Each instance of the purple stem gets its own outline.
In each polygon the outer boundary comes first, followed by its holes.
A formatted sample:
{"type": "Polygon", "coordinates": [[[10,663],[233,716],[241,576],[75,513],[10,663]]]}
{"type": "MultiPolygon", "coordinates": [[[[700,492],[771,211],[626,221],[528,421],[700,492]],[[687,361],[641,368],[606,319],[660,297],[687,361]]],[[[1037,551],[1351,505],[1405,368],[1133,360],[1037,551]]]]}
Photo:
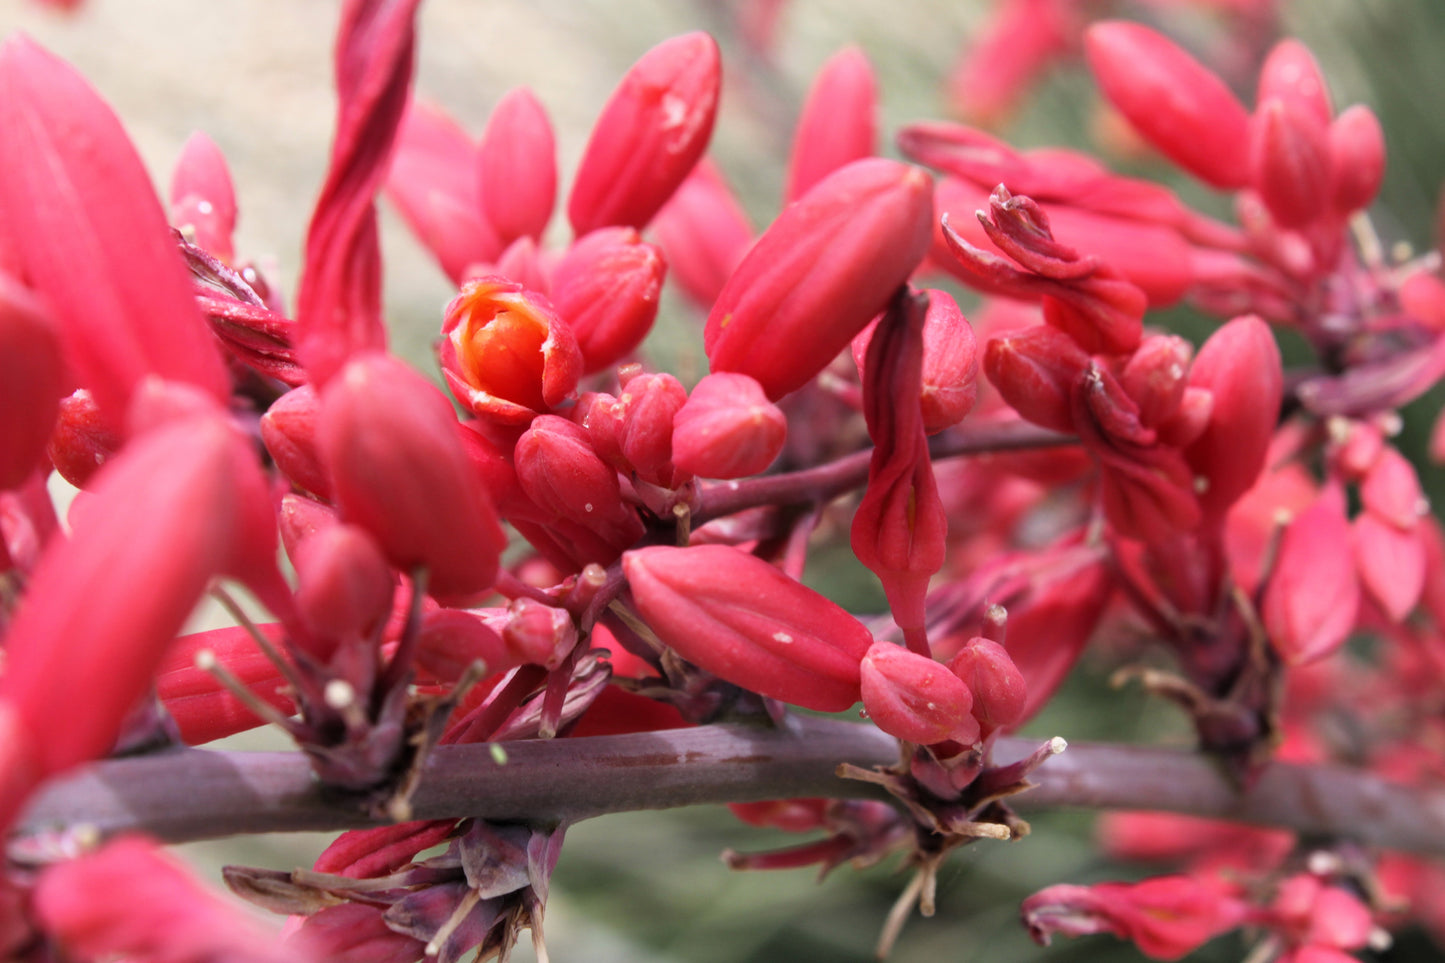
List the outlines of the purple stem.
{"type": "MultiPolygon", "coordinates": [[[[790,717],[785,729],[772,730],[732,724],[624,735],[503,743],[507,762],[499,765],[488,745],[441,746],[429,758],[412,806],[418,820],[478,816],[502,820],[579,819],[615,812],[805,796],[876,796],[876,787],[835,776],[839,762],[866,767],[891,764],[898,758],[895,740],[870,725],[815,717],[790,717]]],[[[1037,787],[1010,800],[1022,811],[1053,808],[1154,809],[1294,830],[1305,834],[1347,837],[1360,843],[1427,856],[1445,856],[1445,790],[1395,785],[1367,772],[1340,767],[1271,764],[1250,790],[1236,790],[1207,757],[1178,749],[1078,743],[1031,774],[1037,787]]],[[[99,762],[48,784],[15,829],[19,843],[57,829],[88,825],[107,835],[140,829],[170,843],[245,833],[345,829],[376,825],[356,803],[322,793],[301,753],[228,753],[184,750],[99,762]]],[[[1014,737],[998,740],[996,759],[1009,763],[1037,749],[1038,741],[1014,737]]]]}

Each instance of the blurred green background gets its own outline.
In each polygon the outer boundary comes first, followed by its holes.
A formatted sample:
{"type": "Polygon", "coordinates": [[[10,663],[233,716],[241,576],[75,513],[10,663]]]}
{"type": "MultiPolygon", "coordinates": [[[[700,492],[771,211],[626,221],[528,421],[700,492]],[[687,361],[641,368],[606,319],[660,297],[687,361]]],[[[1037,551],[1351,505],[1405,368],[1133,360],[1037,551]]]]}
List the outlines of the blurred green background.
{"type": "MultiPolygon", "coordinates": [[[[856,42],[870,55],[881,80],[885,152],[893,131],[909,120],[946,116],[942,80],[989,8],[982,0],[862,2],[795,0],[784,8],[773,55],[761,57],[740,43],[727,3],[717,0],[428,0],[422,11],[417,89],[478,133],[497,98],[512,85],[530,85],[553,114],[564,182],[580,153],[593,118],[622,72],[643,51],[668,36],[698,28],[713,30],[723,44],[728,80],[713,153],[759,225],[777,210],[792,119],[813,72],[836,48],[856,42]]],[[[241,210],[238,251],[269,266],[285,291],[294,290],[304,229],[324,169],[332,122],[330,46],[338,2],[322,0],[92,0],[75,16],[56,15],[24,0],[0,0],[0,34],[21,29],[77,65],[115,106],[161,185],[189,132],[202,128],[218,142],[233,166],[241,210]]],[[[809,871],[737,875],[716,859],[722,848],[762,849],[794,840],[741,826],[720,808],[611,817],[576,826],[567,837],[546,922],[552,958],[561,961],[867,961],[888,908],[905,881],[889,864],[858,874],[842,868],[820,886],[809,871]]],[[[1372,214],[1385,240],[1424,249],[1435,243],[1435,204],[1445,165],[1445,3],[1440,0],[1295,0],[1284,3],[1283,29],[1306,40],[1326,68],[1337,105],[1366,102],[1381,116],[1390,149],[1389,179],[1372,214]]],[[[1057,943],[1047,951],[1032,945],[1016,921],[1018,900],[1043,885],[1138,875],[1141,868],[1109,866],[1092,850],[1090,814],[1058,813],[1034,818],[1035,834],[1017,844],[979,844],[956,854],[941,876],[938,916],[909,921],[893,957],[900,961],[1138,960],[1139,953],[1106,937],[1057,943]]],[[[1028,732],[1041,737],[1188,742],[1186,728],[1171,710],[1106,685],[1107,666],[1086,665],[1028,732]]],[[[389,211],[383,211],[387,305],[395,345],[423,368],[451,287],[389,211]]],[[[1003,133],[1019,146],[1090,145],[1096,97],[1081,66],[1066,62],[1050,73],[1003,133]]],[[[223,861],[284,868],[309,862],[326,842],[318,837],[276,837],[186,846],[187,855],[212,878],[223,861]]],[[[668,301],[658,358],[696,359],[686,306],[668,301]]],[[[1441,396],[1435,394],[1411,406],[1404,446],[1417,460],[1441,396]]],[[[821,586],[866,610],[869,583],[844,567],[823,576],[821,586]]],[[[1422,936],[1407,934],[1379,960],[1441,959],[1422,936]]],[[[1194,37],[1209,38],[1219,27],[1207,15],[1185,11],[1178,20],[1194,37]]],[[[1210,945],[1197,960],[1237,960],[1245,949],[1230,937],[1210,945]]],[[[1182,4],[1117,3],[1112,7],[1156,18],[1182,4]]],[[[1175,185],[1190,199],[1222,214],[1221,200],[1188,183],[1175,185]]],[[[1134,161],[1131,171],[1167,178],[1164,166],[1134,161]]],[[[265,736],[241,741],[242,746],[279,745],[265,736]]],[[[1426,469],[1428,487],[1440,489],[1439,471],[1426,469]]]]}

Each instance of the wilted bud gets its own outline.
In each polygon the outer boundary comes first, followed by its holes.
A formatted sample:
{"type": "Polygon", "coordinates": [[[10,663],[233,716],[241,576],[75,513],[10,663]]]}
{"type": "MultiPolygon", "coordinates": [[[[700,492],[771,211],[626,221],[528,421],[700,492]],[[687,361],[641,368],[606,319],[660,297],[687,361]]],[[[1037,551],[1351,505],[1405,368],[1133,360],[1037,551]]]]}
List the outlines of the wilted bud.
{"type": "Polygon", "coordinates": [[[574,396],[582,366],[582,357],[571,329],[541,296],[503,278],[491,277],[467,282],[446,310],[438,352],[445,380],[459,402],[476,415],[503,424],[527,424],[537,413],[547,411],[574,396]]]}
{"type": "Polygon", "coordinates": [[[331,499],[331,485],[318,449],[317,426],[320,410],[320,400],[313,385],[303,385],[288,392],[272,404],[260,421],[261,438],[276,465],[284,475],[299,487],[323,499],[331,499]]]}
{"type": "Polygon", "coordinates": [[[1383,182],[1386,163],[1386,149],[1384,135],[1377,116],[1365,105],[1355,105],[1342,112],[1334,121],[1329,130],[1329,156],[1330,196],[1334,210],[1342,216],[1364,208],[1373,201],[1383,182]]]}
{"type": "Polygon", "coordinates": [[[893,643],[880,641],[873,644],[861,662],[860,671],[862,700],[869,718],[883,731],[905,741],[925,745],[951,740],[968,746],[979,739],[979,723],[971,713],[973,697],[965,683],[940,663],[893,643]]]}
{"type": "Polygon", "coordinates": [[[972,694],[972,714],[981,727],[982,735],[986,736],[998,729],[1010,726],[1022,719],[1027,702],[1027,683],[1003,645],[984,638],[975,637],[965,644],[948,664],[948,669],[965,683],[972,694]]]}
{"type": "Polygon", "coordinates": [[[746,477],[764,471],[781,452],[786,439],[787,423],[782,411],[768,399],[754,379],[742,374],[718,373],[703,377],[673,420],[672,450],[673,464],[681,471],[704,478],[731,479],[746,477]]]}
{"type": "Polygon", "coordinates": [[[996,336],[988,341],[985,349],[984,368],[987,377],[1008,404],[1026,420],[1056,431],[1073,432],[1072,398],[1075,385],[1089,367],[1089,358],[1070,337],[1049,326],[1037,326],[996,336]]]}
{"type": "Polygon", "coordinates": [[[800,200],[788,206],[752,248],[717,299],[705,328],[705,348],[713,370],[746,374],[756,379],[773,401],[803,386],[819,373],[883,307],[920,262],[930,243],[932,214],[931,179],[924,171],[886,159],[856,161],[828,176],[800,200]]]}
{"type": "Polygon", "coordinates": [[[292,557],[297,575],[296,604],[298,614],[309,629],[332,647],[338,642],[369,637],[391,612],[395,581],[393,574],[375,541],[356,525],[339,524],[328,527],[301,541],[292,557]]]}
{"type": "MultiPolygon", "coordinates": [[[[972,409],[977,397],[977,354],[974,333],[954,299],[946,292],[936,289],[927,289],[928,309],[923,323],[921,409],[926,434],[935,434],[959,423],[972,409]]],[[[876,321],[852,340],[852,355],[861,372],[864,366],[869,343],[877,326],[876,321]]]]}
{"type": "Polygon", "coordinates": [[[1219,77],[1161,34],[1137,23],[1107,21],[1094,24],[1085,34],[1085,48],[1089,65],[1106,97],[1150,144],[1190,173],[1218,189],[1237,189],[1245,186],[1249,178],[1249,118],[1243,106],[1219,77]]]}
{"type": "Polygon", "coordinates": [[[16,488],[42,463],[59,408],[65,369],[59,337],[52,321],[24,288],[4,274],[0,274],[0,491],[16,488]]]}
{"type": "Polygon", "coordinates": [[[1253,485],[1262,470],[1278,418],[1283,395],[1283,375],[1279,351],[1268,325],[1255,315],[1237,318],[1220,327],[1201,347],[1189,372],[1189,386],[1209,390],[1213,398],[1208,427],[1184,452],[1193,473],[1204,478],[1206,485],[1199,493],[1199,504],[1207,517],[1221,518],[1230,506],[1253,485]]]}
{"type": "Polygon", "coordinates": [[[877,87],[872,67],[863,51],[851,45],[831,57],[819,72],[809,91],[795,130],[784,195],[785,203],[797,200],[831,172],[851,162],[874,155],[876,135],[877,87]]]}
{"type": "Polygon", "coordinates": [[[1262,103],[1253,119],[1252,160],[1252,185],[1278,224],[1287,228],[1300,228],[1331,211],[1324,203],[1330,189],[1330,162],[1329,127],[1310,111],[1291,107],[1280,99],[1270,99],[1262,103]]]}
{"type": "Polygon", "coordinates": [[[723,679],[766,696],[818,711],[843,711],[860,699],[859,663],[874,641],[865,627],[845,610],[758,558],[726,545],[704,545],[681,548],[655,546],[624,553],[623,565],[638,612],[658,637],[684,658],[723,679]]]}
{"type": "Polygon", "coordinates": [[[170,220],[178,229],[193,236],[196,244],[229,264],[235,258],[232,237],[236,225],[237,207],[231,177],[226,161],[217,145],[205,134],[198,131],[190,136],[184,145],[172,175],[169,194],[170,220]]]}
{"type": "Polygon", "coordinates": [[[318,432],[321,449],[332,480],[335,501],[345,519],[369,532],[395,567],[408,571],[420,565],[428,570],[428,591],[440,600],[472,598],[492,585],[505,538],[487,494],[481,487],[456,436],[454,413],[442,395],[422,377],[388,355],[366,355],[348,364],[323,394],[318,432]]]}
{"type": "Polygon", "coordinates": [[[583,374],[594,373],[620,361],[643,341],[655,320],[667,265],[659,247],[643,242],[634,228],[615,227],[599,229],[575,241],[557,264],[552,275],[551,300],[558,314],[571,326],[583,358],[583,374]]]}
{"type": "Polygon", "coordinates": [[[411,101],[402,117],[386,182],[386,194],[420,242],[431,252],[452,282],[460,285],[470,266],[495,261],[505,245],[485,217],[478,194],[477,149],[468,135],[442,109],[420,101],[411,101]]]}
{"type": "Polygon", "coordinates": [[[674,466],[672,444],[675,418],[687,401],[687,392],[672,374],[638,374],[624,384],[619,402],[623,408],[623,419],[619,427],[618,440],[623,459],[643,481],[665,488],[674,488],[688,479],[674,466]]]}
{"type": "Polygon", "coordinates": [[[670,39],[651,49],[629,69],[600,115],[579,164],[568,207],[570,223],[579,236],[605,226],[643,227],[681,184],[706,149],[715,118],[721,82],[720,54],[713,38],[699,31],[670,39]]]}
{"type": "Polygon", "coordinates": [[[707,158],[703,158],[654,219],[651,228],[666,254],[672,278],[685,294],[704,309],[710,308],[730,276],[753,242],[753,232],[746,214],[723,179],[707,158]]]}
{"type": "Polygon", "coordinates": [[[504,95],[493,110],[478,149],[479,193],[484,214],[504,244],[522,236],[539,239],[551,216],[556,193],[555,139],[545,108],[528,88],[516,88],[504,95]]]}
{"type": "Polygon", "coordinates": [[[1280,540],[1276,562],[1265,589],[1261,614],[1272,646],[1287,665],[1299,665],[1325,657],[1341,646],[1354,626],[1360,598],[1359,583],[1352,554],[1340,551],[1340,546],[1350,544],[1351,532],[1345,513],[1344,493],[1338,485],[1327,486],[1314,503],[1289,524],[1280,540]]]}

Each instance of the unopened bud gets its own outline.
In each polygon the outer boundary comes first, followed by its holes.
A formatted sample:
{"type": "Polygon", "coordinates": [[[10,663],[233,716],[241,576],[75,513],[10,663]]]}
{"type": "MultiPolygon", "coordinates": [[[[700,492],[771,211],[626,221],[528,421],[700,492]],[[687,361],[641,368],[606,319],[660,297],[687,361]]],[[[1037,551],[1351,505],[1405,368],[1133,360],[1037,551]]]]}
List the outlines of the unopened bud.
{"type": "Polygon", "coordinates": [[[621,360],[642,343],[656,317],[667,264],[659,247],[644,242],[633,228],[618,227],[599,229],[575,241],[554,268],[551,295],[558,314],[572,327],[584,360],[583,374],[597,372],[621,360]]]}
{"type": "Polygon", "coordinates": [[[972,714],[973,697],[964,681],[934,660],[889,642],[876,642],[861,662],[861,691],[865,709],[874,723],[885,732],[909,742],[925,745],[951,740],[968,746],[979,739],[979,724],[972,714]]]}
{"type": "Polygon", "coordinates": [[[733,479],[763,472],[781,452],[786,439],[787,423],[782,411],[769,400],[755,380],[745,375],[722,372],[706,376],[698,383],[674,419],[672,441],[673,461],[679,470],[705,478],[733,479]]]}

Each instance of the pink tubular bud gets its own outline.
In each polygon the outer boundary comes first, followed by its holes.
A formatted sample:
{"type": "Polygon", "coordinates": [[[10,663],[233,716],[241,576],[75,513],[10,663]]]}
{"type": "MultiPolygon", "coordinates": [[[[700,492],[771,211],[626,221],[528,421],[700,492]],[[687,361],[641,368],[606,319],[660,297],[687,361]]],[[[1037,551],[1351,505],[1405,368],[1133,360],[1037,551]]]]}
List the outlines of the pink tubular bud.
{"type": "Polygon", "coordinates": [[[261,439],[279,470],[297,486],[323,499],[330,499],[332,488],[317,446],[317,424],[320,411],[320,401],[313,386],[303,385],[288,392],[272,404],[260,421],[261,439]]]}
{"type": "Polygon", "coordinates": [[[1403,530],[1369,511],[1356,516],[1351,527],[1353,551],[1362,586],[1390,620],[1399,624],[1415,609],[1424,588],[1427,562],[1426,549],[1419,527],[1403,530]]]}
{"type": "Polygon", "coordinates": [[[1206,516],[1219,519],[1236,500],[1253,485],[1261,473],[1278,418],[1283,395],[1283,375],[1279,351],[1268,325],[1255,315],[1239,317],[1220,327],[1201,347],[1189,372],[1189,386],[1209,390],[1213,397],[1208,425],[1184,453],[1192,471],[1206,481],[1198,501],[1206,516]]]}
{"type": "Polygon", "coordinates": [[[362,527],[374,538],[393,566],[408,571],[420,565],[428,570],[428,591],[439,600],[467,600],[487,589],[495,578],[499,556],[506,541],[487,493],[481,487],[456,437],[455,416],[445,398],[419,375],[395,359],[382,355],[366,355],[349,364],[323,394],[317,438],[333,484],[334,498],[344,520],[362,527]]]}
{"type": "Polygon", "coordinates": [[[1069,5],[1046,0],[1006,0],[994,6],[992,14],[951,72],[947,82],[948,99],[959,114],[973,122],[989,126],[1004,122],[1032,83],[1053,60],[1077,44],[1079,14],[1069,5]]]}
{"type": "Polygon", "coordinates": [[[781,452],[786,439],[787,423],[783,412],[768,399],[754,379],[742,374],[718,373],[704,377],[694,388],[687,401],[674,417],[672,441],[673,463],[681,471],[704,478],[735,479],[763,472],[781,452]]]}
{"type": "Polygon", "coordinates": [[[772,401],[798,389],[815,377],[881,309],[920,262],[930,243],[932,211],[932,180],[924,171],[886,159],[865,159],[839,169],[815,186],[807,195],[785,209],[747,255],[716,300],[705,329],[705,348],[713,371],[730,371],[755,377],[772,401]]]}
{"type": "Polygon", "coordinates": [[[539,240],[551,216],[556,194],[555,138],[545,108],[528,88],[517,88],[505,94],[493,110],[480,142],[478,164],[481,205],[487,219],[505,244],[523,236],[539,240]]]}
{"type": "Polygon", "coordinates": [[[1194,176],[1219,189],[1244,188],[1249,178],[1249,120],[1245,109],[1220,78],[1163,35],[1139,24],[1122,21],[1106,21],[1093,24],[1084,35],[1088,63],[1106,97],[1151,145],[1194,176]]]}
{"type": "Polygon", "coordinates": [[[14,239],[23,274],[53,316],[78,382],[92,393],[103,417],[112,428],[120,428],[135,387],[150,376],[193,384],[219,403],[229,395],[229,381],[219,350],[194,301],[190,283],[147,172],[113,112],[73,68],[21,35],[0,45],[0,219],[5,233],[14,239]]]}
{"type": "Polygon", "coordinates": [[[655,321],[667,265],[659,248],[644,242],[633,228],[602,228],[576,240],[557,264],[552,276],[551,298],[558,314],[571,326],[583,356],[583,374],[595,373],[621,360],[640,345],[655,321]]]}
{"type": "Polygon", "coordinates": [[[1386,148],[1384,135],[1376,115],[1367,106],[1355,105],[1345,110],[1334,120],[1329,130],[1329,154],[1330,196],[1334,210],[1342,216],[1364,208],[1373,201],[1383,182],[1386,164],[1386,148]]]}
{"type": "Polygon", "coordinates": [[[91,394],[86,389],[79,389],[60,401],[58,413],[47,446],[47,455],[59,474],[77,488],[86,488],[90,477],[122,447],[123,439],[103,417],[91,394]]]}
{"type": "Polygon", "coordinates": [[[673,463],[672,440],[675,417],[687,401],[687,392],[674,376],[664,373],[637,375],[624,384],[620,401],[625,411],[618,436],[622,458],[643,481],[665,488],[674,488],[686,479],[673,463]]]}
{"type": "Polygon", "coordinates": [[[672,278],[686,295],[702,308],[710,308],[752,243],[754,234],[747,216],[720,174],[705,156],[654,219],[651,228],[666,254],[672,278]]]}
{"type": "MultiPolygon", "coordinates": [[[[196,657],[203,650],[211,652],[217,663],[259,699],[288,715],[296,711],[292,699],[283,692],[287,684],[278,667],[262,650],[244,627],[234,626],[181,636],[170,644],[155,676],[156,692],[166,710],[175,721],[185,743],[195,746],[264,725],[265,721],[218,681],[214,675],[196,666],[196,657]]],[[[257,627],[273,643],[279,643],[285,630],[278,624],[257,627]]]]}
{"type": "Polygon", "coordinates": [[[173,173],[169,191],[170,221],[180,230],[193,236],[197,244],[228,264],[235,258],[232,239],[237,217],[237,206],[230,174],[225,158],[215,143],[203,133],[195,132],[186,141],[173,173]]]}
{"type": "Polygon", "coordinates": [[[1339,551],[1340,546],[1350,544],[1350,526],[1345,514],[1344,492],[1338,485],[1329,485],[1312,504],[1289,524],[1281,538],[1275,567],[1266,586],[1261,614],[1272,645],[1287,665],[1300,665],[1328,656],[1343,644],[1354,626],[1361,592],[1352,554],[1339,551]]]}
{"type": "Polygon", "coordinates": [[[986,344],[984,359],[985,374],[1007,403],[1028,421],[1056,431],[1073,432],[1072,397],[1074,385],[1089,367],[1089,358],[1070,337],[1049,326],[1038,326],[995,336],[986,344]]]}
{"type": "Polygon", "coordinates": [[[795,130],[784,195],[785,203],[797,200],[829,173],[853,161],[872,156],[875,150],[877,101],[877,87],[872,67],[861,48],[850,46],[833,55],[820,70],[809,91],[795,130]]]}
{"type": "Polygon", "coordinates": [[[1329,126],[1310,111],[1294,107],[1279,98],[1263,101],[1253,120],[1252,157],[1252,184],[1278,224],[1287,228],[1299,228],[1313,221],[1330,210],[1320,202],[1329,195],[1330,179],[1329,126]]]}
{"type": "Polygon", "coordinates": [[[1328,125],[1335,116],[1327,83],[1317,62],[1307,46],[1295,38],[1285,38],[1275,45],[1262,65],[1256,95],[1256,105],[1261,106],[1271,100],[1281,101],[1290,112],[1306,112],[1321,125],[1328,125]]]}
{"type": "Polygon", "coordinates": [[[65,370],[59,336],[51,319],[27,291],[7,275],[0,274],[0,492],[18,487],[41,465],[59,409],[65,370]]]}
{"type": "Polygon", "coordinates": [[[972,716],[973,697],[965,683],[945,667],[932,659],[892,643],[880,641],[871,646],[860,664],[861,692],[865,710],[872,721],[885,732],[905,741],[925,745],[951,740],[968,746],[979,739],[979,722],[972,716]]]}
{"type": "Polygon", "coordinates": [[[514,454],[517,475],[526,493],[544,511],[620,539],[632,532],[633,540],[641,534],[637,513],[622,501],[616,471],[596,454],[584,429],[558,416],[544,415],[538,417],[516,443],[514,454]]]}
{"type": "Polygon", "coordinates": [[[694,32],[667,40],[650,50],[630,68],[604,108],[594,128],[578,168],[568,207],[569,220],[578,236],[606,226],[644,227],[683,181],[706,149],[715,119],[721,82],[721,57],[715,41],[705,33],[694,32]]]}
{"type": "Polygon", "coordinates": [[[395,581],[393,574],[375,541],[358,526],[339,524],[327,528],[300,542],[293,558],[297,576],[296,607],[303,622],[316,635],[332,643],[370,636],[391,613],[395,581]]]}
{"type": "Polygon", "coordinates": [[[767,696],[817,711],[843,711],[860,699],[859,663],[874,641],[865,627],[846,611],[757,558],[729,546],[707,545],[682,548],[655,546],[624,553],[623,564],[639,614],[660,639],[686,659],[725,680],[767,696]]]}
{"type": "Polygon", "coordinates": [[[574,397],[583,361],[571,328],[559,317],[545,298],[501,277],[489,277],[467,282],[447,308],[438,351],[445,380],[457,400],[476,415],[501,424],[520,425],[574,397]]]}
{"type": "Polygon", "coordinates": [[[1155,427],[1175,415],[1182,403],[1188,384],[1187,378],[1192,351],[1190,343],[1177,335],[1152,335],[1146,337],[1125,365],[1120,377],[1122,388],[1137,406],[1139,420],[1144,426],[1155,427]]]}
{"type": "Polygon", "coordinates": [[[397,134],[397,143],[385,186],[388,199],[398,210],[412,232],[436,259],[452,282],[460,285],[471,265],[493,262],[505,246],[483,214],[477,188],[477,149],[465,132],[440,108],[415,100],[408,105],[397,134]]]}
{"type": "Polygon", "coordinates": [[[977,637],[970,640],[948,664],[949,670],[964,682],[973,695],[972,712],[985,736],[998,729],[1013,725],[1022,718],[1027,704],[1027,683],[1005,648],[997,642],[977,637]]]}

